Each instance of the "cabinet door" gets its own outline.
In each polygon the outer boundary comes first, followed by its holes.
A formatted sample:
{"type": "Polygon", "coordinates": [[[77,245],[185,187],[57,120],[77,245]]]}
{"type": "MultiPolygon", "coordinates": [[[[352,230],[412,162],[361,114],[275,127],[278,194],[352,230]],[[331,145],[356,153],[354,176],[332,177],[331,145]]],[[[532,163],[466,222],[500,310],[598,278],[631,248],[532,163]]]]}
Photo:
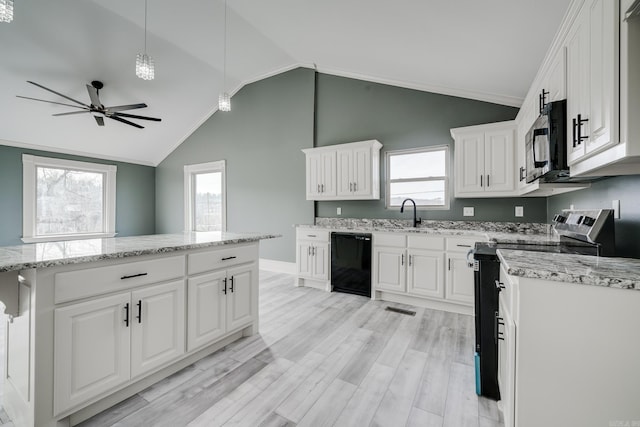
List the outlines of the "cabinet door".
{"type": "MultiPolygon", "coordinates": [[[[567,153],[569,166],[585,154],[585,142],[577,140],[577,133],[572,123],[580,114],[582,119],[588,119],[589,109],[589,15],[589,7],[585,5],[573,25],[567,37],[566,49],[567,54],[567,153]]],[[[581,129],[583,135],[589,135],[589,122],[583,122],[581,129]]]]}
{"type": "Polygon", "coordinates": [[[336,151],[331,151],[321,153],[322,161],[322,178],[320,183],[321,195],[323,198],[336,196],[336,151]]]}
{"type": "Polygon", "coordinates": [[[485,192],[502,192],[514,190],[515,186],[514,173],[515,169],[514,148],[514,141],[513,130],[510,129],[506,130],[485,132],[484,147],[484,157],[485,179],[483,183],[485,192]]]}
{"type": "Polygon", "coordinates": [[[449,300],[468,305],[473,305],[474,297],[474,276],[473,269],[468,266],[467,261],[466,254],[447,253],[448,257],[447,264],[446,293],[445,297],[449,300]]]}
{"type": "Polygon", "coordinates": [[[456,139],[455,148],[455,162],[456,166],[455,171],[455,186],[457,194],[473,193],[484,192],[484,132],[472,134],[463,135],[456,139]]]}
{"type": "Polygon", "coordinates": [[[226,271],[222,271],[189,278],[188,283],[188,302],[187,347],[189,352],[197,348],[211,343],[221,336],[226,332],[226,302],[224,294],[226,271]]]}
{"type": "Polygon", "coordinates": [[[227,303],[227,331],[231,331],[250,324],[254,319],[257,297],[254,293],[257,288],[257,281],[258,274],[256,264],[254,263],[249,266],[238,267],[227,271],[227,280],[228,290],[226,295],[227,303]]]}
{"type": "Polygon", "coordinates": [[[355,196],[364,196],[371,195],[372,189],[371,150],[368,146],[363,148],[357,148],[353,150],[353,156],[352,166],[353,170],[351,175],[353,178],[353,185],[352,194],[355,196]]]}
{"type": "Polygon", "coordinates": [[[547,72],[546,89],[549,93],[547,98],[548,102],[566,99],[566,48],[561,47],[556,54],[549,67],[547,72]]]}
{"type": "Polygon", "coordinates": [[[414,295],[438,298],[444,298],[444,252],[420,250],[408,250],[408,257],[407,292],[414,295]]]}
{"type": "Polygon", "coordinates": [[[405,263],[406,253],[405,249],[389,247],[374,247],[374,285],[377,290],[387,290],[401,292],[406,292],[406,270],[405,263]]]}
{"type": "Polygon", "coordinates": [[[351,196],[353,188],[353,169],[352,165],[353,157],[353,149],[340,149],[336,151],[337,161],[337,196],[351,196]]]}
{"type": "Polygon", "coordinates": [[[617,142],[617,129],[616,124],[618,113],[618,106],[616,94],[619,90],[618,79],[619,62],[617,58],[618,47],[617,36],[619,31],[618,26],[618,6],[619,2],[607,0],[591,0],[589,7],[589,72],[589,95],[590,99],[588,116],[589,120],[588,126],[589,132],[584,134],[590,136],[586,141],[586,152],[590,153],[617,142]]]}
{"type": "Polygon", "coordinates": [[[515,424],[515,360],[516,356],[515,339],[515,324],[509,313],[505,308],[504,298],[500,298],[499,307],[499,318],[502,324],[496,325],[496,330],[501,336],[498,341],[498,383],[504,410],[504,423],[505,427],[513,427],[515,424]]]}
{"type": "Polygon", "coordinates": [[[184,353],[185,316],[184,281],[180,280],[161,285],[157,285],[138,290],[132,292],[131,367],[131,374],[132,378],[165,364],[173,360],[184,353]]]}
{"type": "Polygon", "coordinates": [[[128,381],[130,377],[130,331],[131,321],[130,292],[70,305],[62,308],[55,309],[54,322],[55,355],[54,360],[54,413],[57,414],[128,381]],[[124,321],[129,318],[128,326],[124,321]]]}
{"type": "Polygon", "coordinates": [[[322,153],[315,153],[311,154],[306,154],[306,200],[317,200],[321,195],[321,185],[323,182],[323,160],[322,153]]]}
{"type": "Polygon", "coordinates": [[[305,241],[297,241],[297,274],[302,277],[312,277],[313,275],[312,271],[313,267],[313,258],[312,254],[313,246],[311,242],[305,241]]]}
{"type": "Polygon", "coordinates": [[[312,265],[313,263],[312,272],[312,277],[315,279],[324,280],[328,280],[329,276],[328,268],[329,268],[329,244],[314,244],[312,251],[312,265]]]}

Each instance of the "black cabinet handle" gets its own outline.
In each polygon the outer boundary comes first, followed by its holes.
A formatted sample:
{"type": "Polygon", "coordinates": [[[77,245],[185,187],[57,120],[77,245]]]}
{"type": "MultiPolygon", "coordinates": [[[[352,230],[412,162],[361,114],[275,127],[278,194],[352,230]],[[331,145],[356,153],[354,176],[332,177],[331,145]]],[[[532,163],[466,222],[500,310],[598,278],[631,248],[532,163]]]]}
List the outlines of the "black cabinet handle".
{"type": "Polygon", "coordinates": [[[491,186],[490,185],[490,176],[491,175],[487,174],[487,187],[491,186]]]}
{"type": "Polygon", "coordinates": [[[448,258],[448,269],[450,272],[451,268],[451,258],[448,258]]]}
{"type": "Polygon", "coordinates": [[[498,340],[504,340],[503,333],[504,332],[499,331],[499,327],[500,325],[504,326],[504,319],[500,317],[499,318],[499,313],[500,312],[496,311],[494,313],[495,317],[494,328],[494,340],[497,344],[498,340]]]}
{"type": "Polygon", "coordinates": [[[224,261],[234,259],[237,257],[235,256],[231,256],[229,257],[225,257],[220,260],[224,261]]]}
{"type": "Polygon", "coordinates": [[[309,234],[306,236],[310,237],[314,237],[314,238],[318,236],[314,234],[309,234]]]}
{"type": "Polygon", "coordinates": [[[125,317],[124,322],[126,327],[129,327],[129,303],[126,303],[124,307],[125,313],[125,317]]]}
{"type": "Polygon", "coordinates": [[[230,290],[233,294],[234,290],[234,276],[231,276],[230,281],[230,290]]]}
{"type": "Polygon", "coordinates": [[[409,255],[408,258],[408,265],[411,266],[412,266],[412,255],[409,255]]]}
{"type": "Polygon", "coordinates": [[[132,278],[144,276],[148,275],[148,273],[141,273],[137,274],[131,275],[126,275],[121,277],[121,280],[124,280],[132,278]]]}
{"type": "Polygon", "coordinates": [[[404,254],[402,254],[401,257],[401,265],[404,265],[404,254]]]}
{"type": "Polygon", "coordinates": [[[519,177],[519,181],[523,181],[526,177],[523,175],[525,171],[526,171],[524,167],[520,167],[520,169],[519,173],[520,173],[519,177]]]}
{"type": "Polygon", "coordinates": [[[138,321],[138,323],[141,323],[142,311],[142,302],[140,299],[137,304],[138,311],[138,315],[136,317],[138,321]]]}
{"type": "Polygon", "coordinates": [[[577,135],[576,131],[577,123],[576,118],[573,118],[572,121],[572,139],[573,147],[575,148],[577,145],[577,135]]]}
{"type": "Polygon", "coordinates": [[[481,175],[480,178],[480,186],[483,187],[483,175],[481,175]]]}
{"type": "Polygon", "coordinates": [[[582,125],[590,120],[588,119],[582,119],[581,114],[578,114],[577,119],[577,132],[578,136],[577,138],[578,144],[581,144],[583,140],[585,140],[589,138],[588,134],[584,136],[582,134],[582,125]]]}
{"type": "Polygon", "coordinates": [[[546,102],[546,97],[549,93],[549,91],[545,91],[543,88],[542,91],[540,95],[539,96],[539,113],[541,114],[543,113],[547,103],[546,102]]]}
{"type": "Polygon", "coordinates": [[[455,245],[459,247],[464,247],[471,248],[471,245],[459,244],[455,245]]]}
{"type": "Polygon", "coordinates": [[[223,291],[226,296],[227,292],[227,278],[224,278],[223,280],[224,286],[223,291]]]}

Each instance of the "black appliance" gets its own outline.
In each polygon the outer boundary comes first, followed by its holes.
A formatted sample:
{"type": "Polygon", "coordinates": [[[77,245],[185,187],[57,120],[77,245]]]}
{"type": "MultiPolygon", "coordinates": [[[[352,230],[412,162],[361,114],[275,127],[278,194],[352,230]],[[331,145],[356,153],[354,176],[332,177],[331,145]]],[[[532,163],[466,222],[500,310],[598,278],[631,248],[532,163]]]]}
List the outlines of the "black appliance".
{"type": "Polygon", "coordinates": [[[331,232],[331,283],[333,291],[349,293],[371,297],[371,276],[372,254],[372,243],[371,234],[331,232]]]}
{"type": "Polygon", "coordinates": [[[555,182],[569,180],[569,169],[567,163],[566,128],[566,100],[547,103],[525,137],[526,179],[527,184],[539,179],[545,182],[555,182]]]}
{"type": "Polygon", "coordinates": [[[496,253],[497,249],[508,249],[601,256],[615,256],[615,246],[613,214],[612,209],[597,209],[593,210],[564,210],[553,218],[553,229],[560,237],[559,241],[541,244],[478,242],[469,254],[473,254],[475,303],[475,342],[476,392],[480,395],[497,400],[501,397],[497,381],[498,359],[498,339],[496,332],[500,270],[500,262],[496,253]]]}

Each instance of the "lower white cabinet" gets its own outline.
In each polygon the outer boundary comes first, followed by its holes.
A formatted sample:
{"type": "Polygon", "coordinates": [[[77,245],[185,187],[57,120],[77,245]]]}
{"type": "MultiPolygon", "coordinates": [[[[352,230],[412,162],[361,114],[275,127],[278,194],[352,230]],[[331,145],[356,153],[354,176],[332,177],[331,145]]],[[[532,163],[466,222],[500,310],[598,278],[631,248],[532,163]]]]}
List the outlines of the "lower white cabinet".
{"type": "Polygon", "coordinates": [[[474,274],[473,269],[469,267],[466,254],[447,252],[446,297],[449,300],[468,305],[472,305],[474,301],[474,274]]]}
{"type": "Polygon", "coordinates": [[[257,279],[258,270],[256,264],[252,264],[227,270],[213,272],[189,278],[188,283],[188,326],[187,347],[189,351],[202,347],[215,341],[226,333],[251,324],[254,319],[254,303],[255,299],[253,281],[257,279]]]}
{"type": "Polygon", "coordinates": [[[56,414],[99,395],[148,371],[173,360],[184,353],[184,280],[167,283],[73,304],[55,309],[54,332],[55,336],[54,399],[54,410],[56,414]]]}
{"type": "Polygon", "coordinates": [[[409,249],[408,255],[407,293],[414,295],[437,298],[443,298],[444,294],[444,277],[443,270],[444,256],[443,252],[425,250],[409,249]]]}
{"type": "Polygon", "coordinates": [[[298,279],[297,284],[298,286],[302,285],[316,287],[327,290],[331,290],[330,285],[330,232],[326,230],[310,228],[298,228],[296,232],[296,266],[298,279]]]}
{"type": "Polygon", "coordinates": [[[513,427],[515,424],[514,414],[515,366],[515,324],[504,298],[504,294],[501,293],[499,301],[499,312],[496,317],[496,324],[494,328],[498,342],[498,383],[503,405],[505,427],[513,427]]]}
{"type": "Polygon", "coordinates": [[[405,258],[406,249],[402,248],[386,247],[378,247],[374,246],[373,250],[374,256],[374,281],[375,289],[387,290],[399,292],[406,292],[406,269],[404,260],[405,258]]]}

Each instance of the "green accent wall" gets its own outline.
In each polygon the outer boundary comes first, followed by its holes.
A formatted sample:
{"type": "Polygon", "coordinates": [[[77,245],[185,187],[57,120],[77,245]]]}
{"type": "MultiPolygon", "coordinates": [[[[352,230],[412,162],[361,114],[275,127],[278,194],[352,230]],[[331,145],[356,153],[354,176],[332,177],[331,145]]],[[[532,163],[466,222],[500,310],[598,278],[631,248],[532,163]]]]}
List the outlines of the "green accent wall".
{"type": "Polygon", "coordinates": [[[0,246],[16,245],[21,244],[22,230],[22,154],[30,154],[39,156],[108,164],[117,166],[116,183],[116,231],[119,236],[144,235],[155,233],[155,168],[151,167],[127,163],[28,149],[0,145],[0,246]]]}
{"type": "MultiPolygon", "coordinates": [[[[450,176],[453,175],[454,144],[449,130],[453,128],[515,119],[517,108],[462,98],[419,91],[319,73],[317,87],[317,146],[323,146],[377,138],[382,143],[381,158],[381,200],[361,201],[324,201],[316,203],[316,212],[318,217],[338,217],[336,208],[340,207],[344,218],[411,218],[411,213],[400,214],[399,208],[387,209],[385,205],[385,153],[389,151],[429,146],[449,145],[451,160],[450,176]]],[[[520,222],[546,222],[546,199],[540,198],[452,199],[449,210],[422,210],[418,213],[423,219],[520,222]],[[465,206],[474,207],[475,217],[463,217],[462,212],[465,206]],[[524,206],[524,218],[514,217],[515,206],[524,206]]],[[[453,196],[453,178],[449,185],[453,196]]]]}
{"type": "Polygon", "coordinates": [[[612,208],[612,200],[620,200],[620,219],[615,219],[616,250],[618,256],[640,258],[640,175],[613,177],[594,182],[589,189],[548,197],[547,217],[550,222],[554,214],[558,213],[563,209],[567,209],[573,204],[575,209],[591,209],[612,208]]]}
{"type": "Polygon", "coordinates": [[[281,234],[282,238],[266,240],[260,244],[262,258],[291,262],[295,261],[295,224],[313,222],[313,202],[305,201],[305,159],[301,149],[311,147],[313,143],[313,71],[300,68],[246,86],[233,97],[231,112],[216,112],[192,134],[157,167],[156,202],[157,233],[175,232],[184,230],[183,191],[184,165],[226,160],[227,216],[227,230],[235,232],[264,232],[281,234]]]}

